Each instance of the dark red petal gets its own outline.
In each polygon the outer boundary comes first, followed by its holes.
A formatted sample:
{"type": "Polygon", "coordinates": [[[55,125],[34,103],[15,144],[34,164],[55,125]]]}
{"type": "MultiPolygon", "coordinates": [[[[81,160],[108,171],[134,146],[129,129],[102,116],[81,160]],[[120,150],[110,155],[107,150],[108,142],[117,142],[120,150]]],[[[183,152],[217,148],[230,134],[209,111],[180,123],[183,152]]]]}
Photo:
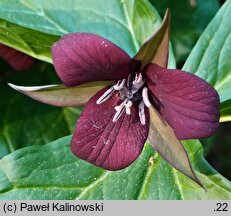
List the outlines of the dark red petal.
{"type": "Polygon", "coordinates": [[[97,99],[104,93],[107,88],[104,88],[89,100],[77,123],[77,126],[71,142],[71,151],[78,157],[105,169],[110,170],[117,170],[122,169],[130,165],[140,154],[148,135],[149,120],[149,116],[147,111],[147,123],[145,126],[140,123],[137,106],[133,106],[131,115],[122,115],[116,123],[112,122],[115,111],[114,107],[120,103],[119,95],[114,95],[105,102],[99,105],[96,104],[97,99]]]}
{"type": "Polygon", "coordinates": [[[210,136],[216,131],[219,126],[219,96],[215,89],[213,88],[206,82],[200,78],[192,74],[178,70],[170,70],[162,68],[156,65],[152,64],[146,70],[148,87],[154,96],[153,100],[159,104],[159,111],[168,123],[173,129],[178,139],[183,139],[202,138],[210,136]]]}
{"type": "Polygon", "coordinates": [[[128,76],[132,69],[133,65],[136,66],[136,61],[131,59],[124,51],[117,46],[111,42],[97,35],[92,34],[88,33],[71,33],[73,34],[68,34],[62,37],[62,39],[55,43],[52,47],[52,56],[54,65],[57,72],[60,77],[65,84],[70,86],[82,84],[86,82],[94,81],[109,80],[117,80],[122,79],[128,76]]]}
{"type": "Polygon", "coordinates": [[[29,69],[34,63],[35,62],[34,58],[31,57],[12,48],[6,46],[2,44],[0,44],[0,58],[4,59],[12,68],[18,71],[29,69]]]}

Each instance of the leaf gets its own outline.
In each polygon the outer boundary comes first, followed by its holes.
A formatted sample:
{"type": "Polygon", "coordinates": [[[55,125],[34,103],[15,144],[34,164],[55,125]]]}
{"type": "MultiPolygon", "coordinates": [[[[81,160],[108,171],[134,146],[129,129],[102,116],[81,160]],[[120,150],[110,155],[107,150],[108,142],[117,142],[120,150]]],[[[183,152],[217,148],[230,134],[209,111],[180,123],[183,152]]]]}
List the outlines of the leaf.
{"type": "Polygon", "coordinates": [[[17,25],[0,19],[0,43],[2,43],[10,47],[12,47],[36,58],[44,61],[51,62],[51,56],[50,49],[53,43],[59,39],[60,37],[52,35],[47,34],[19,26],[17,25]]]}
{"type": "Polygon", "coordinates": [[[111,0],[113,1],[101,0],[90,1],[80,0],[74,1],[67,3],[63,0],[51,0],[49,1],[43,0],[38,3],[37,1],[19,1],[12,5],[9,1],[4,0],[0,2],[0,16],[1,18],[28,28],[54,35],[61,35],[73,32],[90,32],[104,36],[126,50],[129,54],[134,53],[143,40],[146,40],[160,22],[157,12],[151,7],[147,0],[135,1],[123,1],[111,0]],[[145,32],[139,35],[139,40],[136,39],[137,31],[143,22],[147,24],[141,27],[145,32]],[[137,9],[142,5],[142,11],[137,9]],[[114,35],[114,32],[119,32],[119,34],[114,35]],[[105,7],[101,7],[102,4],[105,7]]]}
{"type": "Polygon", "coordinates": [[[105,87],[114,83],[113,81],[104,81],[100,82],[92,82],[85,84],[72,87],[68,87],[61,84],[57,85],[36,86],[30,87],[20,86],[14,85],[9,83],[8,85],[14,89],[34,99],[43,103],[55,106],[68,107],[74,107],[81,106],[85,105],[92,96],[101,89],[105,87]]]}
{"type": "Polygon", "coordinates": [[[163,16],[165,12],[166,8],[169,8],[171,12],[171,40],[173,45],[176,61],[181,66],[185,61],[187,57],[203,31],[219,9],[219,0],[196,0],[196,5],[190,5],[191,0],[166,0],[162,1],[158,0],[149,0],[155,7],[161,16],[163,16]]]}
{"type": "Polygon", "coordinates": [[[152,63],[158,64],[158,65],[166,68],[168,64],[169,43],[170,19],[170,17],[169,10],[167,10],[163,21],[161,25],[158,30],[154,33],[154,35],[143,44],[137,53],[133,58],[142,62],[141,68],[144,68],[147,64],[152,63]]]}
{"type": "Polygon", "coordinates": [[[156,166],[153,170],[151,169],[147,178],[148,183],[141,194],[140,198],[145,199],[168,199],[168,197],[172,197],[170,199],[196,200],[225,199],[231,199],[231,183],[226,179],[217,173],[206,161],[203,156],[203,148],[199,141],[193,140],[188,141],[184,141],[183,144],[187,151],[194,170],[196,174],[202,183],[206,190],[206,191],[191,181],[182,174],[174,169],[166,166],[166,162],[157,157],[156,162],[156,166]],[[158,194],[157,188],[162,192],[158,194]],[[165,186],[168,185],[168,187],[165,186]]]}
{"type": "MultiPolygon", "coordinates": [[[[61,35],[73,32],[90,32],[104,37],[113,42],[123,49],[132,57],[134,56],[138,49],[158,28],[160,24],[160,18],[157,12],[147,0],[129,0],[123,1],[113,0],[109,1],[105,0],[81,0],[71,1],[67,3],[63,0],[42,0],[38,3],[37,1],[19,1],[12,5],[8,0],[2,0],[0,3],[0,18],[4,19],[24,27],[36,30],[31,32],[27,28],[25,36],[19,32],[25,28],[23,28],[14,30],[14,36],[19,37],[17,41],[23,41],[23,44],[19,44],[12,41],[12,36],[9,37],[7,28],[6,27],[0,36],[0,42],[9,45],[35,57],[31,43],[33,38],[38,39],[37,44],[42,44],[41,51],[47,52],[47,48],[53,43],[57,41],[57,37],[51,35],[61,35]],[[46,36],[46,40],[41,41],[40,38],[46,36]],[[41,33],[35,31],[40,31],[46,34],[38,35],[41,33]],[[28,52],[28,48],[32,48],[32,52],[28,52]],[[11,39],[11,42],[5,42],[11,39]]],[[[51,62],[50,56],[46,54],[46,58],[41,58],[39,54],[37,57],[46,61],[51,62]]],[[[172,52],[171,52],[170,64],[173,68],[175,64],[172,52]]]]}
{"type": "Polygon", "coordinates": [[[33,146],[19,150],[7,156],[0,161],[0,199],[97,199],[101,200],[116,199],[227,199],[231,199],[231,187],[230,183],[214,171],[211,168],[202,157],[202,148],[199,142],[187,142],[186,147],[194,153],[190,155],[193,158],[197,158],[197,163],[194,164],[198,175],[207,189],[207,192],[179,172],[167,165],[160,157],[155,154],[153,163],[148,163],[149,158],[154,156],[150,146],[146,145],[142,154],[134,164],[123,170],[115,172],[106,171],[74,157],[69,150],[70,136],[68,136],[46,145],[40,146],[33,146]]]}
{"type": "Polygon", "coordinates": [[[231,99],[231,78],[231,63],[230,59],[231,45],[231,39],[230,35],[231,29],[231,24],[229,16],[231,12],[231,1],[228,0],[222,7],[208,26],[204,32],[201,36],[195,47],[191,53],[185,64],[183,68],[184,70],[192,72],[197,75],[201,77],[210,83],[218,91],[222,103],[226,101],[231,99]]]}
{"type": "MultiPolygon", "coordinates": [[[[81,109],[69,108],[62,109],[42,104],[31,99],[13,90],[5,84],[1,82],[0,87],[0,158],[18,149],[26,146],[46,144],[47,143],[62,136],[68,135],[72,133],[77,117],[80,113],[81,109]]],[[[42,84],[53,81],[57,82],[57,78],[55,76],[54,70],[51,65],[37,62],[35,66],[29,71],[18,73],[14,71],[8,73],[7,79],[12,82],[22,83],[31,85],[32,84],[42,84]]]]}
{"type": "Polygon", "coordinates": [[[150,144],[153,146],[154,150],[158,152],[168,163],[181,172],[193,180],[201,186],[203,187],[203,186],[198,179],[195,174],[193,170],[189,159],[187,153],[185,149],[178,139],[177,139],[173,130],[161,116],[158,112],[154,107],[149,108],[150,114],[150,124],[149,137],[148,139],[150,144]]]}

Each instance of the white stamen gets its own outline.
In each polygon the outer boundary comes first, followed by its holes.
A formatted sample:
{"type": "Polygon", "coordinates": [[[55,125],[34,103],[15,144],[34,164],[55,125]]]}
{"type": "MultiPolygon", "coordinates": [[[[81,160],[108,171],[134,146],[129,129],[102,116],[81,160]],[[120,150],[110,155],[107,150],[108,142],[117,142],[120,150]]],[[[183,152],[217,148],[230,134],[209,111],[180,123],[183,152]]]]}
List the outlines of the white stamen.
{"type": "Polygon", "coordinates": [[[120,106],[116,106],[115,109],[116,111],[120,110],[120,106]]]}
{"type": "Polygon", "coordinates": [[[131,108],[129,107],[125,107],[125,110],[127,115],[131,115],[131,108]]]}
{"type": "Polygon", "coordinates": [[[98,104],[100,104],[104,102],[112,96],[112,95],[115,90],[114,91],[114,87],[112,87],[108,89],[96,102],[98,104]]]}
{"type": "Polygon", "coordinates": [[[146,121],[145,112],[144,107],[144,103],[142,100],[139,104],[139,115],[140,121],[142,125],[145,125],[146,121]]]}
{"type": "Polygon", "coordinates": [[[133,103],[135,101],[140,101],[139,106],[139,118],[142,125],[146,125],[145,106],[148,107],[152,106],[151,105],[151,101],[150,103],[148,96],[148,91],[147,87],[143,87],[145,82],[145,79],[143,78],[141,73],[136,73],[135,77],[134,79],[134,75],[130,74],[127,79],[120,80],[113,86],[109,89],[98,99],[96,103],[99,104],[103,103],[105,101],[110,98],[115,91],[119,91],[120,100],[122,101],[119,105],[114,107],[115,111],[112,121],[115,122],[124,114],[131,115],[133,103]],[[142,97],[142,101],[141,99],[140,97],[142,97]]]}
{"type": "Polygon", "coordinates": [[[121,83],[121,80],[117,81],[117,82],[113,87],[116,91],[117,89],[121,83]]]}
{"type": "Polygon", "coordinates": [[[138,76],[136,73],[135,78],[135,80],[133,82],[134,86],[137,82],[138,83],[142,81],[142,74],[140,72],[138,76]]]}
{"type": "Polygon", "coordinates": [[[133,84],[132,83],[132,74],[128,74],[130,75],[128,76],[126,84],[129,90],[131,88],[133,84]]]}
{"type": "Polygon", "coordinates": [[[125,103],[125,107],[131,107],[132,105],[132,101],[128,100],[130,101],[125,100],[126,102],[125,103]]]}
{"type": "Polygon", "coordinates": [[[131,102],[130,100],[125,103],[125,108],[126,114],[131,115],[131,114],[132,100],[131,102]]]}
{"type": "Polygon", "coordinates": [[[136,73],[135,80],[131,83],[133,83],[132,88],[131,90],[134,95],[144,84],[144,82],[142,78],[142,74],[140,73],[138,76],[136,73]]]}
{"type": "MultiPolygon", "coordinates": [[[[123,113],[125,109],[125,107],[123,106],[121,106],[120,109],[118,109],[114,116],[112,121],[115,122],[120,118],[123,113]]],[[[119,107],[118,105],[117,107],[119,107]]]]}
{"type": "Polygon", "coordinates": [[[115,86],[114,84],[114,89],[118,91],[119,90],[123,88],[126,81],[126,79],[121,80],[123,81],[119,80],[115,86]]]}
{"type": "Polygon", "coordinates": [[[115,107],[116,112],[117,111],[120,110],[124,107],[126,102],[127,102],[127,99],[124,101],[119,105],[115,107]]]}
{"type": "Polygon", "coordinates": [[[148,91],[147,87],[144,87],[142,90],[142,97],[144,104],[148,107],[152,106],[151,105],[151,104],[148,97],[148,91]]]}

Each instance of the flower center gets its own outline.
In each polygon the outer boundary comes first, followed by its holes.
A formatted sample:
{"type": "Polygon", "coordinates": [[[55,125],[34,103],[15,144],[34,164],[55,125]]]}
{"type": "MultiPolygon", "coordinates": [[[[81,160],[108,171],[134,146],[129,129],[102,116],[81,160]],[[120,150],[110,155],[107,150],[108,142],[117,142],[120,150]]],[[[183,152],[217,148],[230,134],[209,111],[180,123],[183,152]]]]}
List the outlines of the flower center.
{"type": "Polygon", "coordinates": [[[121,100],[121,104],[115,107],[114,106],[115,110],[116,111],[112,121],[115,122],[121,117],[124,112],[128,115],[132,114],[131,113],[131,109],[135,102],[139,104],[139,116],[141,124],[145,125],[146,121],[145,114],[145,106],[149,107],[152,105],[151,104],[148,98],[148,91],[147,87],[143,86],[145,85],[145,77],[143,77],[141,73],[137,73],[135,74],[130,74],[127,79],[120,80],[114,85],[110,88],[98,99],[96,103],[100,104],[104,102],[110,98],[113,94],[115,92],[119,92],[119,96],[121,100]]]}

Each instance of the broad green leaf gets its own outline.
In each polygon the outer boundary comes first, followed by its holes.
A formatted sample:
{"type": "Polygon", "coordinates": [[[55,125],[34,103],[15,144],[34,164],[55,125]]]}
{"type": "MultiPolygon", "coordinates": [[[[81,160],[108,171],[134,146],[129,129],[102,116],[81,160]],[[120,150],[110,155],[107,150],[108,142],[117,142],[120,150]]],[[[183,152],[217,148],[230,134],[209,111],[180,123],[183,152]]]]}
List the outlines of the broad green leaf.
{"type": "Polygon", "coordinates": [[[156,11],[147,0],[128,0],[124,1],[112,0],[97,0],[93,1],[89,0],[79,0],[66,2],[65,0],[43,0],[39,1],[33,0],[17,1],[13,4],[7,0],[2,0],[0,3],[0,18],[7,20],[25,27],[46,33],[56,35],[61,35],[73,32],[79,32],[81,31],[90,32],[101,35],[114,42],[127,51],[130,55],[134,54],[140,45],[150,36],[160,23],[160,18],[156,11]]]}
{"type": "MultiPolygon", "coordinates": [[[[0,3],[0,18],[4,19],[24,27],[43,32],[41,37],[46,36],[46,40],[42,41],[39,36],[40,32],[33,31],[28,29],[25,35],[20,34],[20,31],[24,31],[22,27],[14,31],[14,36],[19,37],[20,41],[25,42],[22,44],[18,44],[18,42],[12,41],[12,35],[8,36],[8,31],[6,27],[0,36],[0,42],[4,43],[38,58],[51,62],[51,60],[46,53],[45,58],[41,57],[42,51],[47,52],[50,45],[56,41],[57,37],[50,35],[61,35],[73,32],[89,32],[97,34],[106,38],[118,45],[128,53],[132,57],[134,56],[138,49],[158,28],[160,24],[160,18],[157,12],[147,0],[109,0],[76,0],[67,2],[63,0],[40,0],[42,1],[31,0],[17,1],[13,4],[7,0],[2,0],[0,3]],[[31,42],[33,38],[37,38],[37,43],[43,45],[40,48],[39,55],[35,55],[33,51],[33,42],[31,42]],[[31,53],[27,50],[32,49],[31,53]]],[[[170,64],[173,68],[175,64],[172,52],[171,52],[170,64]]]]}
{"type": "MultiPolygon", "coordinates": [[[[76,121],[77,116],[80,114],[80,110],[73,108],[67,108],[63,109],[45,105],[34,100],[17,92],[2,82],[0,86],[0,158],[20,148],[27,146],[45,144],[62,136],[71,134],[76,121]]],[[[30,85],[33,84],[45,84],[53,81],[57,82],[57,78],[54,78],[54,70],[51,65],[38,62],[30,71],[18,73],[13,71],[11,75],[6,78],[12,82],[21,84],[21,83],[30,85]]]]}
{"type": "Polygon", "coordinates": [[[68,87],[61,84],[44,86],[35,86],[29,87],[23,86],[19,86],[12,84],[7,84],[14,89],[34,99],[43,103],[55,106],[66,107],[77,107],[85,105],[91,97],[103,88],[114,83],[113,81],[100,81],[96,82],[92,82],[72,87],[68,87]]]}
{"type": "Polygon", "coordinates": [[[193,180],[201,186],[203,187],[203,186],[198,179],[195,174],[192,168],[191,163],[188,157],[188,155],[185,149],[178,139],[177,139],[173,130],[161,116],[158,112],[154,107],[149,108],[150,114],[150,124],[149,137],[148,139],[150,144],[153,146],[154,150],[158,152],[168,163],[181,172],[193,180]]]}
{"type": "Polygon", "coordinates": [[[36,58],[44,61],[51,62],[51,58],[50,49],[53,43],[59,39],[60,37],[52,35],[47,34],[26,28],[24,28],[18,25],[0,19],[0,43],[7,45],[7,46],[12,47],[36,58]]]}
{"type": "Polygon", "coordinates": [[[166,8],[169,8],[171,12],[171,40],[173,44],[174,51],[176,60],[179,65],[182,65],[185,61],[203,31],[219,9],[219,0],[195,0],[196,5],[190,4],[191,0],[149,0],[155,7],[159,13],[159,14],[163,16],[165,12],[166,8]]]}
{"type": "Polygon", "coordinates": [[[197,161],[194,165],[198,176],[207,189],[207,192],[192,181],[171,167],[158,156],[154,154],[151,147],[147,145],[138,160],[129,167],[123,170],[114,172],[106,171],[74,157],[69,150],[70,136],[69,136],[46,145],[40,146],[33,146],[19,150],[7,156],[0,161],[0,199],[227,199],[231,199],[231,186],[229,182],[213,170],[206,162],[202,156],[202,148],[199,142],[191,141],[186,143],[187,149],[194,153],[190,154],[192,161],[197,161]],[[151,163],[147,161],[154,156],[151,163]]]}
{"type": "MultiPolygon", "coordinates": [[[[231,47],[231,34],[230,36],[231,28],[230,16],[231,10],[231,1],[228,0],[222,7],[201,36],[195,47],[186,62],[183,69],[192,72],[206,80],[218,91],[222,103],[227,101],[231,99],[231,63],[230,59],[231,47]]],[[[223,110],[224,108],[223,104],[222,106],[223,110]]],[[[221,119],[223,118],[221,115],[221,119]]],[[[227,120],[227,114],[226,117],[227,120]]]]}
{"type": "Polygon", "coordinates": [[[206,161],[203,156],[203,149],[199,141],[192,140],[190,141],[184,141],[183,144],[187,151],[194,170],[196,174],[202,183],[206,190],[206,191],[190,181],[185,176],[174,169],[166,166],[166,162],[157,157],[156,162],[156,169],[150,170],[147,178],[148,183],[144,189],[142,194],[139,198],[146,199],[158,199],[159,196],[162,199],[166,199],[166,197],[171,197],[171,199],[182,199],[186,200],[190,199],[194,200],[207,199],[231,199],[231,183],[226,179],[216,172],[206,161]],[[159,188],[161,184],[161,188],[157,192],[155,187],[159,188]],[[166,187],[166,180],[169,187],[166,187]],[[164,195],[160,192],[164,191],[164,195]]]}
{"type": "Polygon", "coordinates": [[[137,53],[133,58],[142,62],[141,68],[144,68],[147,64],[154,63],[166,68],[168,64],[169,46],[170,17],[169,10],[167,10],[163,21],[161,25],[151,38],[148,39],[141,47],[137,53]]]}

